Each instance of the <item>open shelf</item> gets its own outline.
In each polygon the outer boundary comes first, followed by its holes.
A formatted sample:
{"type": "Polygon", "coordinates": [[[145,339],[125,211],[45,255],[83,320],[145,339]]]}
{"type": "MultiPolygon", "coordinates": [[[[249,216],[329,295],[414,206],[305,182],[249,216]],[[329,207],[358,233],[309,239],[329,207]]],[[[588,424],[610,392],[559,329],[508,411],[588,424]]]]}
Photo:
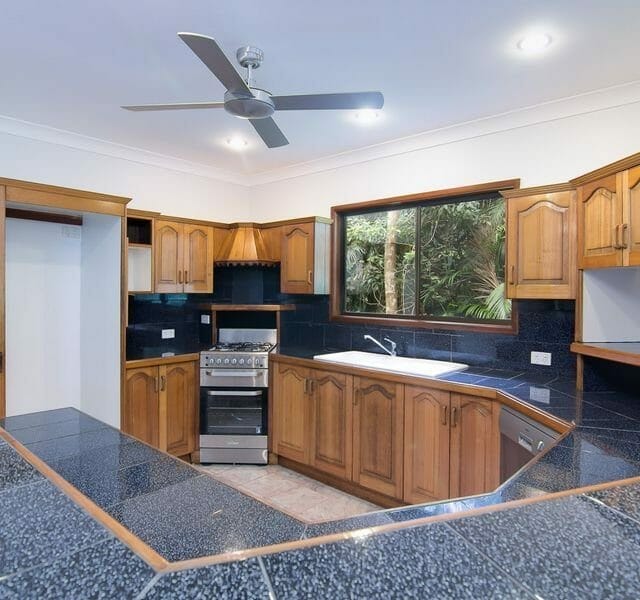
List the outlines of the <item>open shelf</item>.
{"type": "Polygon", "coordinates": [[[640,366],[640,342],[575,342],[571,344],[570,350],[578,354],[636,366],[640,366]]]}
{"type": "Polygon", "coordinates": [[[291,304],[227,304],[222,303],[218,304],[203,304],[198,307],[202,309],[214,311],[285,311],[295,310],[295,305],[291,304]]]}

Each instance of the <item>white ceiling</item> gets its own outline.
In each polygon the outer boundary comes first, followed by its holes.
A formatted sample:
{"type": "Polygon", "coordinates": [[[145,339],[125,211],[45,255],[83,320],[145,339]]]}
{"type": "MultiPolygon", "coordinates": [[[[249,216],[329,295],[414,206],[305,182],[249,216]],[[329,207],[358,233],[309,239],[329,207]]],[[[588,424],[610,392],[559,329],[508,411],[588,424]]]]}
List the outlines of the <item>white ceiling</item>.
{"type": "Polygon", "coordinates": [[[229,0],[110,0],[103,2],[22,0],[3,4],[0,43],[0,114],[221,169],[236,175],[255,175],[451,125],[640,79],[640,37],[636,31],[640,16],[639,0],[500,0],[435,2],[427,0],[274,0],[252,3],[229,0]],[[239,45],[255,44],[265,51],[265,61],[256,74],[257,85],[278,94],[381,90],[386,104],[376,125],[367,128],[355,123],[347,111],[276,112],[276,119],[291,145],[269,151],[248,124],[220,110],[131,113],[119,109],[120,104],[221,100],[224,88],[175,34],[180,30],[212,35],[232,60],[239,45]],[[522,56],[514,47],[521,33],[534,26],[549,32],[555,40],[547,53],[535,59],[522,56]],[[250,143],[245,153],[235,152],[224,146],[224,139],[239,134],[250,143]]]}

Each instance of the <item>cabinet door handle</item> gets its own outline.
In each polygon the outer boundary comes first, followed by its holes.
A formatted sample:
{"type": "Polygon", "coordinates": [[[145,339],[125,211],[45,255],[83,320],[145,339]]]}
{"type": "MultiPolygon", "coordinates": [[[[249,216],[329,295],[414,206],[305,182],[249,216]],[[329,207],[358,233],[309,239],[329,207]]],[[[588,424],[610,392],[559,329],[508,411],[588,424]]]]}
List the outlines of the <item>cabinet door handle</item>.
{"type": "Polygon", "coordinates": [[[166,387],[166,376],[162,375],[160,378],[160,391],[165,391],[166,387]]]}
{"type": "Polygon", "coordinates": [[[315,393],[316,385],[316,381],[313,379],[309,379],[309,394],[312,395],[315,393]]]}
{"type": "Polygon", "coordinates": [[[156,376],[154,379],[154,391],[157,393],[159,390],[159,378],[156,376]]]}
{"type": "Polygon", "coordinates": [[[185,270],[184,275],[185,280],[185,284],[188,284],[189,282],[188,274],[188,270],[185,270]]]}
{"type": "Polygon", "coordinates": [[[307,283],[310,285],[314,284],[313,283],[312,279],[313,275],[313,271],[311,270],[309,270],[308,273],[307,283]]]}
{"type": "Polygon", "coordinates": [[[306,395],[310,394],[309,393],[309,379],[307,378],[304,379],[303,389],[303,393],[306,395]]]}
{"type": "Polygon", "coordinates": [[[613,247],[616,249],[621,249],[622,247],[620,241],[620,225],[616,225],[614,229],[614,238],[613,247]]]}
{"type": "Polygon", "coordinates": [[[182,278],[182,270],[178,270],[178,283],[181,284],[183,283],[182,278]]]}
{"type": "Polygon", "coordinates": [[[447,423],[447,406],[442,406],[442,425],[446,425],[447,423]]]}
{"type": "Polygon", "coordinates": [[[516,266],[517,265],[513,264],[510,269],[510,277],[509,282],[511,285],[515,284],[515,274],[516,266]]]}
{"type": "Polygon", "coordinates": [[[621,232],[620,237],[620,248],[625,249],[628,247],[628,231],[629,227],[627,223],[623,223],[620,227],[621,232]]]}
{"type": "Polygon", "coordinates": [[[451,411],[451,427],[456,427],[457,423],[457,407],[453,407],[451,411]]]}

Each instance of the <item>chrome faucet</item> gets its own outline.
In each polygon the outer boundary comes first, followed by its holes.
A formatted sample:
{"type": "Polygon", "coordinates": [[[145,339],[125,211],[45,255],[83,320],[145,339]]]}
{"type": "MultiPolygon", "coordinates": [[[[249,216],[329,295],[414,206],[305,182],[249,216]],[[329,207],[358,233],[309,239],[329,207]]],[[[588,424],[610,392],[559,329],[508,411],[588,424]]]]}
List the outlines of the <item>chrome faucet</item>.
{"type": "Polygon", "coordinates": [[[397,352],[396,351],[397,345],[394,341],[387,337],[382,339],[390,344],[391,350],[386,347],[372,336],[367,334],[363,336],[365,340],[369,340],[373,342],[381,348],[387,353],[391,356],[396,356],[397,352]]]}

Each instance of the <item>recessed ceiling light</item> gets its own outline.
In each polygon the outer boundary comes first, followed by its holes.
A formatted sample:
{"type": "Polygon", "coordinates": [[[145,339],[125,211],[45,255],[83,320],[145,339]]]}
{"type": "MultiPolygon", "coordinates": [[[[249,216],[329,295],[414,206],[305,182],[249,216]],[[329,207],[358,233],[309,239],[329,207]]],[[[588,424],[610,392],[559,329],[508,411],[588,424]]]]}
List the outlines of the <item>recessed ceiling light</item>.
{"type": "Polygon", "coordinates": [[[227,146],[234,150],[239,151],[244,150],[248,145],[247,141],[239,137],[234,137],[230,138],[227,138],[226,141],[227,146]]]}
{"type": "Polygon", "coordinates": [[[517,48],[521,51],[527,54],[536,54],[541,52],[547,48],[551,44],[552,40],[551,36],[547,33],[543,32],[531,32],[520,39],[517,44],[517,48]]]}
{"type": "Polygon", "coordinates": [[[355,121],[361,124],[371,124],[376,122],[380,118],[380,114],[377,110],[371,109],[363,109],[354,113],[354,117],[355,121]]]}

